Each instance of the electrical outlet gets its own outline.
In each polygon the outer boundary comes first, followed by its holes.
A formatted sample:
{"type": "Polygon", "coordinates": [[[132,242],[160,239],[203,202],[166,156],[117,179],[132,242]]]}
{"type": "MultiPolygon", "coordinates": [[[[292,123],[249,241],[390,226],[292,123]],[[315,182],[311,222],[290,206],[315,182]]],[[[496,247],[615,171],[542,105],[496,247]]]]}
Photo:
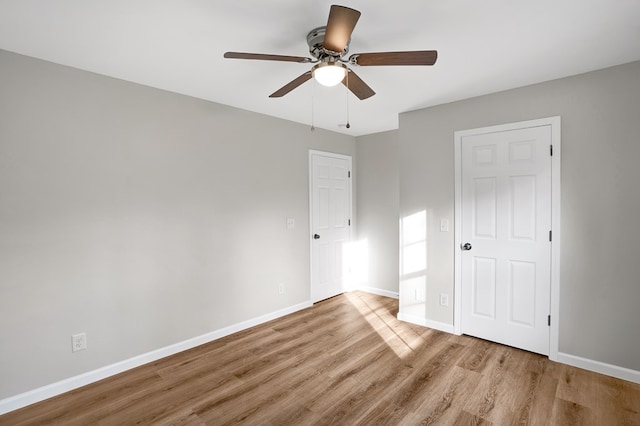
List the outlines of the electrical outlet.
{"type": "Polygon", "coordinates": [[[278,293],[280,294],[284,294],[285,290],[285,288],[284,283],[279,283],[278,286],[278,293]]]}
{"type": "Polygon", "coordinates": [[[291,229],[295,228],[295,219],[293,218],[287,218],[286,223],[286,227],[287,229],[291,229]]]}
{"type": "Polygon", "coordinates": [[[78,334],[72,335],[72,352],[75,352],[87,349],[87,346],[86,333],[80,333],[78,334]]]}
{"type": "Polygon", "coordinates": [[[448,294],[442,293],[440,295],[440,305],[445,307],[449,306],[449,303],[448,294]]]}

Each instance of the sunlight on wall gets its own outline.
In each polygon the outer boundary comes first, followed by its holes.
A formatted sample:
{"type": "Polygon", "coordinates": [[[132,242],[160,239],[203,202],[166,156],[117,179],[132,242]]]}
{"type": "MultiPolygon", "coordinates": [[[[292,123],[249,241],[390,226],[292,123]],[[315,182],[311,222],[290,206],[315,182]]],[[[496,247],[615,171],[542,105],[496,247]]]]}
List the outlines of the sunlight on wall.
{"type": "Polygon", "coordinates": [[[426,263],[426,212],[424,210],[415,214],[406,217],[401,220],[401,274],[405,275],[425,270],[427,266],[426,263]]]}
{"type": "Polygon", "coordinates": [[[345,288],[348,290],[356,288],[360,285],[367,285],[369,277],[368,275],[369,265],[369,247],[367,239],[364,239],[344,244],[343,253],[343,280],[345,288]]]}
{"type": "Polygon", "coordinates": [[[400,219],[400,310],[402,314],[424,317],[426,313],[426,281],[427,259],[427,216],[426,209],[400,219]]]}

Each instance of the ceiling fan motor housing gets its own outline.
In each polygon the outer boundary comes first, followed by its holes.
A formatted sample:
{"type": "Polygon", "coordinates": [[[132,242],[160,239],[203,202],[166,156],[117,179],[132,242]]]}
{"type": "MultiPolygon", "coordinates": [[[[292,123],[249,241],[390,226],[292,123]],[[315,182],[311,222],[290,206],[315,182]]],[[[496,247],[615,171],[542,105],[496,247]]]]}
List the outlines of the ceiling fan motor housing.
{"type": "Polygon", "coordinates": [[[321,60],[329,56],[337,59],[341,58],[348,53],[349,49],[350,39],[342,52],[335,52],[325,49],[323,45],[325,37],[326,25],[321,27],[318,27],[310,31],[306,36],[310,54],[315,58],[321,60]]]}

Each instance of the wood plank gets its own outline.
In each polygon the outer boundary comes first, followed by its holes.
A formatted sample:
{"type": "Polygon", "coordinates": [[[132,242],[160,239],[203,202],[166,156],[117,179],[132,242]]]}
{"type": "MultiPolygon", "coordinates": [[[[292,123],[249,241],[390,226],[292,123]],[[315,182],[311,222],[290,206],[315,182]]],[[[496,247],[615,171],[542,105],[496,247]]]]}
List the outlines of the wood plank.
{"type": "Polygon", "coordinates": [[[457,426],[486,426],[494,424],[478,416],[465,411],[461,411],[456,419],[453,424],[457,426]]]}
{"type": "Polygon", "coordinates": [[[466,402],[476,391],[478,384],[482,378],[482,375],[473,371],[464,369],[456,366],[449,370],[446,377],[432,389],[430,393],[431,397],[423,401],[421,405],[414,410],[414,412],[404,419],[404,423],[409,424],[453,424],[458,418],[460,413],[466,402]]]}
{"type": "MultiPolygon", "coordinates": [[[[550,417],[549,424],[558,425],[597,425],[594,415],[589,408],[576,403],[558,398],[554,403],[554,407],[550,417]]],[[[609,421],[603,424],[610,425],[622,424],[609,418],[609,421]]]]}
{"type": "Polygon", "coordinates": [[[463,410],[468,412],[491,422],[498,422],[502,419],[511,419],[514,415],[514,402],[522,390],[522,378],[527,366],[524,352],[511,348],[495,345],[494,353],[484,371],[483,378],[477,388],[477,392],[470,398],[463,410]],[[518,388],[518,392],[513,391],[518,388]]]}

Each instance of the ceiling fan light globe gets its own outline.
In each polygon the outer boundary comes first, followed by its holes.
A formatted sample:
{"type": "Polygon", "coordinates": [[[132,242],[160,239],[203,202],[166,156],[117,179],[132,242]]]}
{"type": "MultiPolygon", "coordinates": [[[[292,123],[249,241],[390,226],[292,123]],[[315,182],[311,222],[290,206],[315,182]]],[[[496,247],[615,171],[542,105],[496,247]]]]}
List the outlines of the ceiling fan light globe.
{"type": "Polygon", "coordinates": [[[329,63],[321,64],[313,68],[312,74],[316,81],[322,85],[327,87],[331,87],[340,84],[346,75],[347,70],[345,66],[341,64],[329,63]]]}

